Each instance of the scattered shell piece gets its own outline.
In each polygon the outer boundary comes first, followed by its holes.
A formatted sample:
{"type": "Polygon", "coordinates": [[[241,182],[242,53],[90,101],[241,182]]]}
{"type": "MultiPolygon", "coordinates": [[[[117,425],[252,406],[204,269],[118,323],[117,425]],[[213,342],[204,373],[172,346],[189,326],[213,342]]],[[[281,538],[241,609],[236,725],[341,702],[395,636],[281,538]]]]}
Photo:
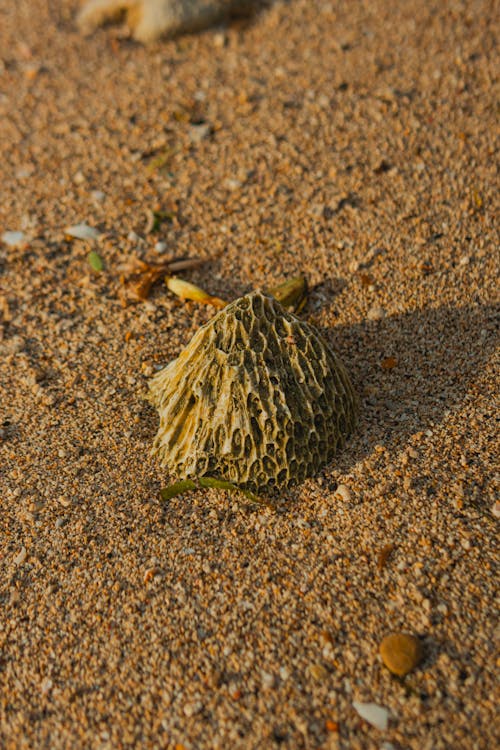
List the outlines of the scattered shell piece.
{"type": "Polygon", "coordinates": [[[128,240],[135,243],[140,244],[144,243],[144,239],[142,237],[132,230],[128,233],[127,238],[128,240]]]}
{"type": "Polygon", "coordinates": [[[11,247],[15,247],[23,244],[26,240],[26,236],[24,232],[20,231],[5,231],[0,238],[2,242],[11,247]]]}
{"type": "Polygon", "coordinates": [[[34,174],[35,170],[34,165],[30,164],[26,164],[21,166],[16,169],[15,175],[17,179],[25,179],[30,177],[34,174]]]}
{"type": "Polygon", "coordinates": [[[157,213],[150,209],[146,209],[146,223],[145,227],[144,232],[147,235],[156,230],[158,226],[158,218],[157,213]]]}
{"type": "Polygon", "coordinates": [[[47,695],[51,690],[53,686],[53,682],[49,677],[45,677],[42,681],[40,685],[40,691],[43,696],[47,695]]]}
{"type": "Polygon", "coordinates": [[[491,510],[492,513],[495,518],[500,518],[500,501],[496,501],[492,507],[491,510]]]}
{"type": "Polygon", "coordinates": [[[373,726],[383,731],[387,730],[389,717],[389,711],[385,708],[374,703],[364,703],[353,701],[352,706],[359,715],[363,719],[373,726]]]}
{"type": "Polygon", "coordinates": [[[1,316],[5,322],[11,321],[12,317],[8,300],[6,296],[0,293],[0,312],[1,316]]]}
{"type": "Polygon", "coordinates": [[[202,124],[191,125],[189,128],[188,134],[191,142],[194,144],[198,144],[204,139],[211,133],[212,127],[209,123],[200,123],[202,124]]]}
{"type": "Polygon", "coordinates": [[[26,561],[27,557],[27,551],[25,547],[23,546],[18,553],[14,558],[13,561],[15,565],[20,565],[24,563],[26,561]]]}
{"type": "Polygon", "coordinates": [[[233,191],[238,189],[242,186],[242,182],[240,180],[231,178],[228,178],[224,180],[223,184],[228,190],[233,191]]]}
{"type": "Polygon", "coordinates": [[[335,492],[335,496],[339,496],[344,502],[350,502],[352,499],[352,494],[350,490],[347,485],[343,484],[339,484],[335,492]]]}
{"type": "Polygon", "coordinates": [[[95,240],[99,238],[101,234],[98,230],[84,223],[79,224],[70,226],[64,229],[64,234],[72,238],[84,240],[95,240]]]}
{"type": "Polygon", "coordinates": [[[312,678],[317,682],[323,682],[327,679],[329,674],[326,668],[321,664],[311,664],[309,667],[309,671],[312,678]]]}
{"type": "Polygon", "coordinates": [[[384,318],[386,314],[384,309],[379,305],[374,305],[368,310],[367,315],[367,319],[373,321],[379,320],[384,318]]]}
{"type": "Polygon", "coordinates": [[[150,384],[151,400],[160,413],[160,427],[152,450],[175,477],[183,479],[209,477],[226,480],[258,494],[288,487],[314,475],[334,457],[354,428],[357,416],[357,399],[343,365],[314,328],[287,311],[272,297],[258,291],[240,298],[225,308],[199,330],[179,357],[154,376],[150,384]]]}
{"type": "Polygon", "coordinates": [[[143,583],[146,584],[150,582],[157,576],[161,575],[161,569],[156,565],[148,568],[145,572],[143,578],[143,583]]]}
{"type": "Polygon", "coordinates": [[[402,677],[414,669],[421,661],[423,654],[421,643],[417,637],[403,632],[399,632],[390,634],[383,639],[380,645],[380,654],[384,664],[392,673],[402,677]]]}
{"type": "Polygon", "coordinates": [[[271,689],[274,687],[275,683],[275,676],[271,673],[268,672],[262,669],[261,674],[262,684],[264,688],[271,689]]]}

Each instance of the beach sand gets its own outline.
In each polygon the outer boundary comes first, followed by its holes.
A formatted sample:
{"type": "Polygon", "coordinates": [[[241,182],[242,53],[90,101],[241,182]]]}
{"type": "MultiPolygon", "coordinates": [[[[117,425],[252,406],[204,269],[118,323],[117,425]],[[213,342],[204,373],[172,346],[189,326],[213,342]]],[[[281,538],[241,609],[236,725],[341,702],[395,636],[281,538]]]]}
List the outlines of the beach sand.
{"type": "Polygon", "coordinates": [[[74,29],[75,2],[19,0],[0,6],[0,442],[0,746],[6,750],[154,748],[413,750],[492,748],[496,745],[495,535],[500,509],[495,504],[495,395],[498,384],[498,236],[494,222],[498,150],[495,2],[310,1],[274,2],[253,18],[145,48],[129,40],[122,27],[107,28],[86,39],[74,29]],[[311,289],[303,317],[314,323],[340,355],[361,398],[361,421],[342,454],[318,475],[279,499],[277,512],[220,491],[199,490],[162,504],[159,490],[173,481],[149,454],[159,419],[144,397],[150,375],[177,355],[214,308],[180,300],[158,282],[146,302],[124,305],[120,267],[136,255],[151,261],[198,255],[210,262],[182,276],[226,300],[304,273],[311,289]],[[417,635],[423,646],[423,662],[400,680],[381,663],[378,644],[393,630],[417,635]],[[387,710],[387,728],[374,727],[354,706],[371,702],[387,710]],[[100,231],[95,240],[71,239],[64,229],[82,222],[100,231]],[[97,273],[87,260],[90,250],[98,253],[105,267],[97,273]]]}

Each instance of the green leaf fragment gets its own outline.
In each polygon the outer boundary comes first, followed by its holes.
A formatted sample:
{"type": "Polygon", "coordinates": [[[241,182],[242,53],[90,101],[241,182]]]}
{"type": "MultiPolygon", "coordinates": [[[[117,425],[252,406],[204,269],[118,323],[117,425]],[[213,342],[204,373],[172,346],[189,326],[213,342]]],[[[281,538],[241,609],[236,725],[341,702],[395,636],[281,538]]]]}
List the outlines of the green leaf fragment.
{"type": "Polygon", "coordinates": [[[87,257],[88,262],[94,271],[99,272],[103,270],[104,266],[103,260],[99,254],[95,251],[90,251],[87,257]]]}
{"type": "Polygon", "coordinates": [[[187,491],[193,490],[197,488],[197,486],[195,482],[191,480],[183,480],[177,482],[170,486],[161,490],[160,494],[163,501],[168,501],[177,496],[187,491]]]}
{"type": "Polygon", "coordinates": [[[162,501],[168,501],[185,492],[201,488],[212,488],[226,490],[230,492],[237,492],[242,494],[252,502],[269,507],[275,510],[274,505],[269,501],[250,492],[250,491],[243,489],[232,483],[224,480],[220,480],[212,477],[201,477],[195,481],[189,479],[185,480],[181,480],[160,491],[162,501]]]}

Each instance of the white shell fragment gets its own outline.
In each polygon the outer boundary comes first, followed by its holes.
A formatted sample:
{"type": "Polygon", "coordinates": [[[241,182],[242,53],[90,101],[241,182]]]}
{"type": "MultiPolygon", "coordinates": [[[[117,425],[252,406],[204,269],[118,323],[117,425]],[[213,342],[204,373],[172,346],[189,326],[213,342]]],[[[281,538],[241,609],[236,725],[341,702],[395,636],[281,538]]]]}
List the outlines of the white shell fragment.
{"type": "Polygon", "coordinates": [[[11,247],[15,247],[23,244],[26,240],[26,236],[24,232],[20,231],[4,231],[0,237],[0,240],[8,246],[11,247]]]}
{"type": "Polygon", "coordinates": [[[26,561],[27,557],[27,552],[26,547],[23,546],[18,553],[14,558],[13,560],[15,565],[21,565],[26,561]]]}
{"type": "Polygon", "coordinates": [[[389,715],[389,711],[385,708],[374,703],[364,703],[353,701],[353,707],[359,715],[362,718],[370,724],[380,730],[385,731],[388,727],[389,715]]]}
{"type": "Polygon", "coordinates": [[[334,457],[354,428],[357,412],[357,400],[343,365],[314,328],[287,311],[272,297],[257,291],[240,298],[225,308],[197,332],[179,357],[153,377],[150,384],[151,398],[160,415],[160,426],[152,450],[175,477],[184,479],[208,476],[228,481],[253,492],[263,493],[295,484],[315,474],[334,457]]]}
{"type": "Polygon", "coordinates": [[[76,239],[87,240],[95,240],[99,237],[101,233],[93,227],[90,226],[84,223],[73,225],[65,228],[64,233],[68,236],[76,239]]]}

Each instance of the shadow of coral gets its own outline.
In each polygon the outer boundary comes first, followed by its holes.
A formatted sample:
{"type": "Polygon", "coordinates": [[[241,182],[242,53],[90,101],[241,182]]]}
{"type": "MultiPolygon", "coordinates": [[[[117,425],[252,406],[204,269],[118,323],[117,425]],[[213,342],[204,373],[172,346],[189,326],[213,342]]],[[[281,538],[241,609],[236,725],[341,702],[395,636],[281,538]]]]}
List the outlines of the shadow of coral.
{"type": "Polygon", "coordinates": [[[497,345],[498,309],[493,306],[472,305],[463,307],[442,306],[387,317],[377,321],[366,320],[354,325],[337,326],[323,331],[323,335],[340,354],[361,397],[361,415],[357,431],[335,463],[335,467],[343,471],[372,451],[377,444],[391,450],[402,449],[414,433],[436,427],[447,413],[460,407],[497,345]]]}

